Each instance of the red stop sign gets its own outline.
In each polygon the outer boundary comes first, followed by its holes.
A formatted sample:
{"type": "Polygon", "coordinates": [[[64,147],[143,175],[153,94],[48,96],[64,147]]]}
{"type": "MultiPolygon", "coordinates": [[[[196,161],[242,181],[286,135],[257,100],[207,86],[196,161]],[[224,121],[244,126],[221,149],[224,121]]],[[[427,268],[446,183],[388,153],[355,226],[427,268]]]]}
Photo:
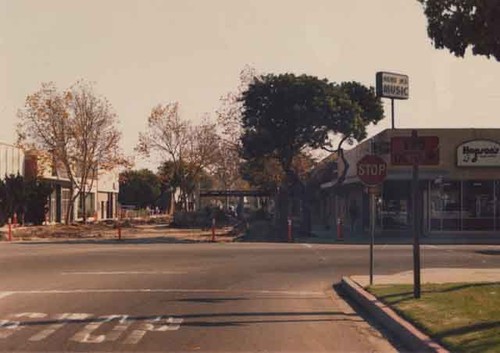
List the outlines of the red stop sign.
{"type": "Polygon", "coordinates": [[[385,161],[381,158],[375,155],[366,155],[358,161],[357,166],[357,176],[365,185],[370,186],[374,186],[382,183],[385,178],[387,174],[387,165],[385,161]]]}

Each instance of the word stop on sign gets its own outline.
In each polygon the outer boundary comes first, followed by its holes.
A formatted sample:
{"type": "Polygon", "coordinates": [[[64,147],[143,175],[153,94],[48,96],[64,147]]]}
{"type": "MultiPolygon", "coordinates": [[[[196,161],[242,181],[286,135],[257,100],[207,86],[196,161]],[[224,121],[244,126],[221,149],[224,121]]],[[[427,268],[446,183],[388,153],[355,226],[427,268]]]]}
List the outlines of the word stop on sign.
{"type": "Polygon", "coordinates": [[[365,176],[375,176],[384,175],[386,172],[386,164],[373,164],[371,165],[359,165],[358,168],[358,175],[365,176]]]}

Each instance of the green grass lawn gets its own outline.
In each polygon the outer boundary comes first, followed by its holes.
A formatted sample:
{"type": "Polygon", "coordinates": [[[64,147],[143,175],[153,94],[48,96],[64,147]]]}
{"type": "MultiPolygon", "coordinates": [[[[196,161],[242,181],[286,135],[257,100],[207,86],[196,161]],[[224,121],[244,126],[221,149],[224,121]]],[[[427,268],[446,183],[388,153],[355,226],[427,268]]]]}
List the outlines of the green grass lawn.
{"type": "Polygon", "coordinates": [[[472,284],[462,283],[458,284],[423,284],[422,289],[422,295],[419,300],[413,299],[413,285],[380,285],[369,287],[369,291],[404,317],[445,346],[453,352],[481,353],[500,352],[500,283],[478,283],[472,284]]]}

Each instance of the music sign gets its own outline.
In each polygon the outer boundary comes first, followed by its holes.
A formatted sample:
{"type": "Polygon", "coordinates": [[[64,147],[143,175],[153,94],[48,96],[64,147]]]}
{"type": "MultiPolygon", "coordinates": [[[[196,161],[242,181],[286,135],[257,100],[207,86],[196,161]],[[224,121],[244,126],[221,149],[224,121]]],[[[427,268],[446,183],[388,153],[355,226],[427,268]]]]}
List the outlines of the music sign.
{"type": "Polygon", "coordinates": [[[376,72],[376,92],[377,96],[382,97],[396,99],[409,99],[409,77],[406,75],[399,74],[387,72],[376,72]]]}

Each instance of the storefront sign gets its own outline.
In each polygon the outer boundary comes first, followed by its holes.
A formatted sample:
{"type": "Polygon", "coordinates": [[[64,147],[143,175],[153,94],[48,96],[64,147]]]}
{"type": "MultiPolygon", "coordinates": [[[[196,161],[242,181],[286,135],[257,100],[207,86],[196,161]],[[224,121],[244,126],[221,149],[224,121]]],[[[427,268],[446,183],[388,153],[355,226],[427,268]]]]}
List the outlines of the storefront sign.
{"type": "Polygon", "coordinates": [[[409,79],[407,75],[403,75],[394,73],[386,72],[376,72],[376,90],[377,96],[382,97],[396,99],[409,99],[409,79]]]}
{"type": "Polygon", "coordinates": [[[460,144],[457,149],[457,166],[462,167],[500,167],[500,144],[494,141],[486,140],[474,140],[460,144]]]}
{"type": "Polygon", "coordinates": [[[406,166],[415,164],[424,165],[439,165],[439,137],[435,136],[419,136],[415,138],[411,137],[401,136],[399,137],[391,137],[391,165],[406,166]]]}

